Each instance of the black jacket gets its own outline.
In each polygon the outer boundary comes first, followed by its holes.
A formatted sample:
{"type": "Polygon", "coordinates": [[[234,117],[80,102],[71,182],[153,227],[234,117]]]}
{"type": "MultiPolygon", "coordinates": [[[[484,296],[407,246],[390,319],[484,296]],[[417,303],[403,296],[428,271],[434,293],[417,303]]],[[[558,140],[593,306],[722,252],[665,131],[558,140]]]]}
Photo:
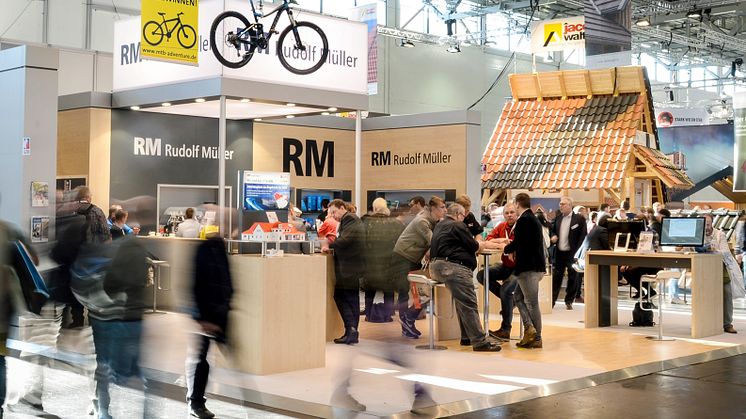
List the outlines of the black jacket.
{"type": "MultiPolygon", "coordinates": [[[[568,239],[570,246],[570,253],[575,254],[582,244],[587,234],[587,227],[585,218],[578,214],[573,213],[571,216],[571,222],[568,239]]],[[[555,235],[559,238],[556,244],[559,251],[560,223],[564,216],[560,213],[555,218],[551,227],[550,237],[555,235]]]]}
{"type": "Polygon", "coordinates": [[[504,253],[511,253],[515,252],[516,266],[513,273],[517,275],[523,272],[546,272],[544,243],[541,224],[531,210],[527,208],[517,220],[513,231],[515,236],[512,242],[504,248],[504,253]]]}
{"type": "Polygon", "coordinates": [[[479,248],[479,244],[463,222],[457,221],[449,217],[446,217],[435,225],[431,242],[430,253],[430,259],[445,259],[465,266],[473,270],[477,267],[477,263],[475,253],[479,248]]]}
{"type": "Polygon", "coordinates": [[[597,225],[591,231],[588,235],[588,250],[610,250],[609,240],[608,235],[608,229],[597,225]]]}
{"type": "Polygon", "coordinates": [[[364,254],[366,270],[364,276],[365,290],[371,290],[394,291],[393,274],[390,263],[396,241],[404,229],[404,224],[394,217],[378,214],[362,216],[362,222],[365,229],[365,250],[364,254]]]}
{"type": "Polygon", "coordinates": [[[341,219],[338,229],[338,236],[336,240],[329,244],[330,249],[334,249],[334,258],[336,282],[335,287],[345,289],[358,289],[360,285],[359,282],[365,271],[365,263],[364,259],[365,245],[365,232],[362,222],[358,216],[348,212],[341,219]]]}
{"type": "Polygon", "coordinates": [[[476,236],[483,233],[484,229],[480,222],[476,218],[473,213],[469,212],[466,216],[463,222],[466,225],[472,236],[476,236]]]}
{"type": "Polygon", "coordinates": [[[193,316],[194,320],[209,322],[221,327],[225,333],[227,327],[230,304],[233,293],[232,279],[224,241],[219,237],[212,237],[202,242],[196,251],[193,290],[195,309],[193,316]]]}

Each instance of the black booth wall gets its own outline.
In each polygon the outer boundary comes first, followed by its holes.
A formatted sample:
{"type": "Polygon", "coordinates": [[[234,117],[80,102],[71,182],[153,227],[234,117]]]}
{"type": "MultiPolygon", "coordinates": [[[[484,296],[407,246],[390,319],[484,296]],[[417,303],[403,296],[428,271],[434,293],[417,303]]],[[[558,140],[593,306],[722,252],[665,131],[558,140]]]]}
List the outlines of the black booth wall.
{"type": "MultiPolygon", "coordinates": [[[[218,119],[124,110],[112,110],[112,125],[110,177],[110,203],[121,204],[129,213],[129,224],[140,224],[144,233],[157,230],[156,200],[158,184],[196,185],[216,186],[218,182],[218,160],[214,158],[205,158],[202,154],[203,147],[218,147],[218,119]],[[174,148],[198,146],[199,154],[197,158],[166,156],[166,145],[174,148]],[[145,142],[153,145],[160,138],[160,156],[154,147],[137,147],[135,138],[152,139],[145,142]]],[[[228,120],[226,127],[226,150],[233,151],[232,158],[226,161],[226,186],[231,186],[234,206],[237,187],[236,177],[239,170],[251,170],[253,157],[252,122],[228,120]]]]}

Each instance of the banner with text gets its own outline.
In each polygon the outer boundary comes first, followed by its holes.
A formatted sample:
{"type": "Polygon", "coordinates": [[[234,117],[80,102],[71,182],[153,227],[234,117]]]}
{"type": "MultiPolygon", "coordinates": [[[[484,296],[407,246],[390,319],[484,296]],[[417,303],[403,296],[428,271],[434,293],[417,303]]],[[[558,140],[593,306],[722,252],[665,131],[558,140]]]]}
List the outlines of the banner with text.
{"type": "Polygon", "coordinates": [[[531,32],[531,52],[534,54],[544,53],[554,51],[567,51],[575,49],[583,49],[585,46],[585,20],[584,16],[575,16],[566,18],[542,21],[534,23],[531,32]]]}
{"type": "Polygon", "coordinates": [[[742,90],[734,93],[733,97],[734,115],[734,135],[735,139],[734,152],[735,156],[733,165],[734,169],[734,191],[742,192],[746,192],[746,90],[742,90]]]}
{"type": "Polygon", "coordinates": [[[367,42],[368,46],[368,70],[367,74],[368,90],[369,95],[377,94],[377,55],[378,51],[377,46],[377,4],[373,3],[353,8],[350,18],[355,21],[361,22],[367,24],[368,34],[367,42]]]}
{"type": "Polygon", "coordinates": [[[657,128],[662,128],[695,125],[707,125],[709,122],[709,116],[706,110],[702,108],[655,108],[657,128]]]}
{"type": "Polygon", "coordinates": [[[140,55],[145,58],[182,64],[198,65],[198,47],[197,43],[199,23],[199,0],[141,0],[141,6],[140,31],[141,35],[140,44],[140,55]]]}

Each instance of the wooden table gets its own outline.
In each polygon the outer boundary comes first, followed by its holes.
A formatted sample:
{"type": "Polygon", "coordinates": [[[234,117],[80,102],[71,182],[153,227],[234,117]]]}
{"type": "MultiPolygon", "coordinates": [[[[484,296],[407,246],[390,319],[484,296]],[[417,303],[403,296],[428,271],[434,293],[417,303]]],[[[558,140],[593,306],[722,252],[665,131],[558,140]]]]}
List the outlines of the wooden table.
{"type": "Polygon", "coordinates": [[[722,255],[715,253],[645,253],[602,251],[588,251],[586,255],[585,280],[585,328],[604,327],[618,324],[617,296],[618,290],[618,266],[661,268],[682,268],[690,271],[692,279],[692,318],[691,337],[698,338],[721,334],[723,325],[722,255]]]}

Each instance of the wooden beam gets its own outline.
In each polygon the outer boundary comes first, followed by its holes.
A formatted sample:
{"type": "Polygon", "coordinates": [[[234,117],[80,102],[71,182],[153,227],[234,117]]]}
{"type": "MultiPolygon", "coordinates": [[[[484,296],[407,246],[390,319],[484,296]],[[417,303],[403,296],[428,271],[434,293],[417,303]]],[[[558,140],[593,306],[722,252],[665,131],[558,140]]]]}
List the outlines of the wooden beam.
{"type": "Polygon", "coordinates": [[[605,192],[613,199],[620,204],[623,202],[621,195],[612,189],[605,189],[605,192]]]}
{"type": "Polygon", "coordinates": [[[495,201],[503,190],[505,189],[496,189],[492,190],[486,189],[483,191],[482,202],[482,206],[485,206],[495,201]]]}

